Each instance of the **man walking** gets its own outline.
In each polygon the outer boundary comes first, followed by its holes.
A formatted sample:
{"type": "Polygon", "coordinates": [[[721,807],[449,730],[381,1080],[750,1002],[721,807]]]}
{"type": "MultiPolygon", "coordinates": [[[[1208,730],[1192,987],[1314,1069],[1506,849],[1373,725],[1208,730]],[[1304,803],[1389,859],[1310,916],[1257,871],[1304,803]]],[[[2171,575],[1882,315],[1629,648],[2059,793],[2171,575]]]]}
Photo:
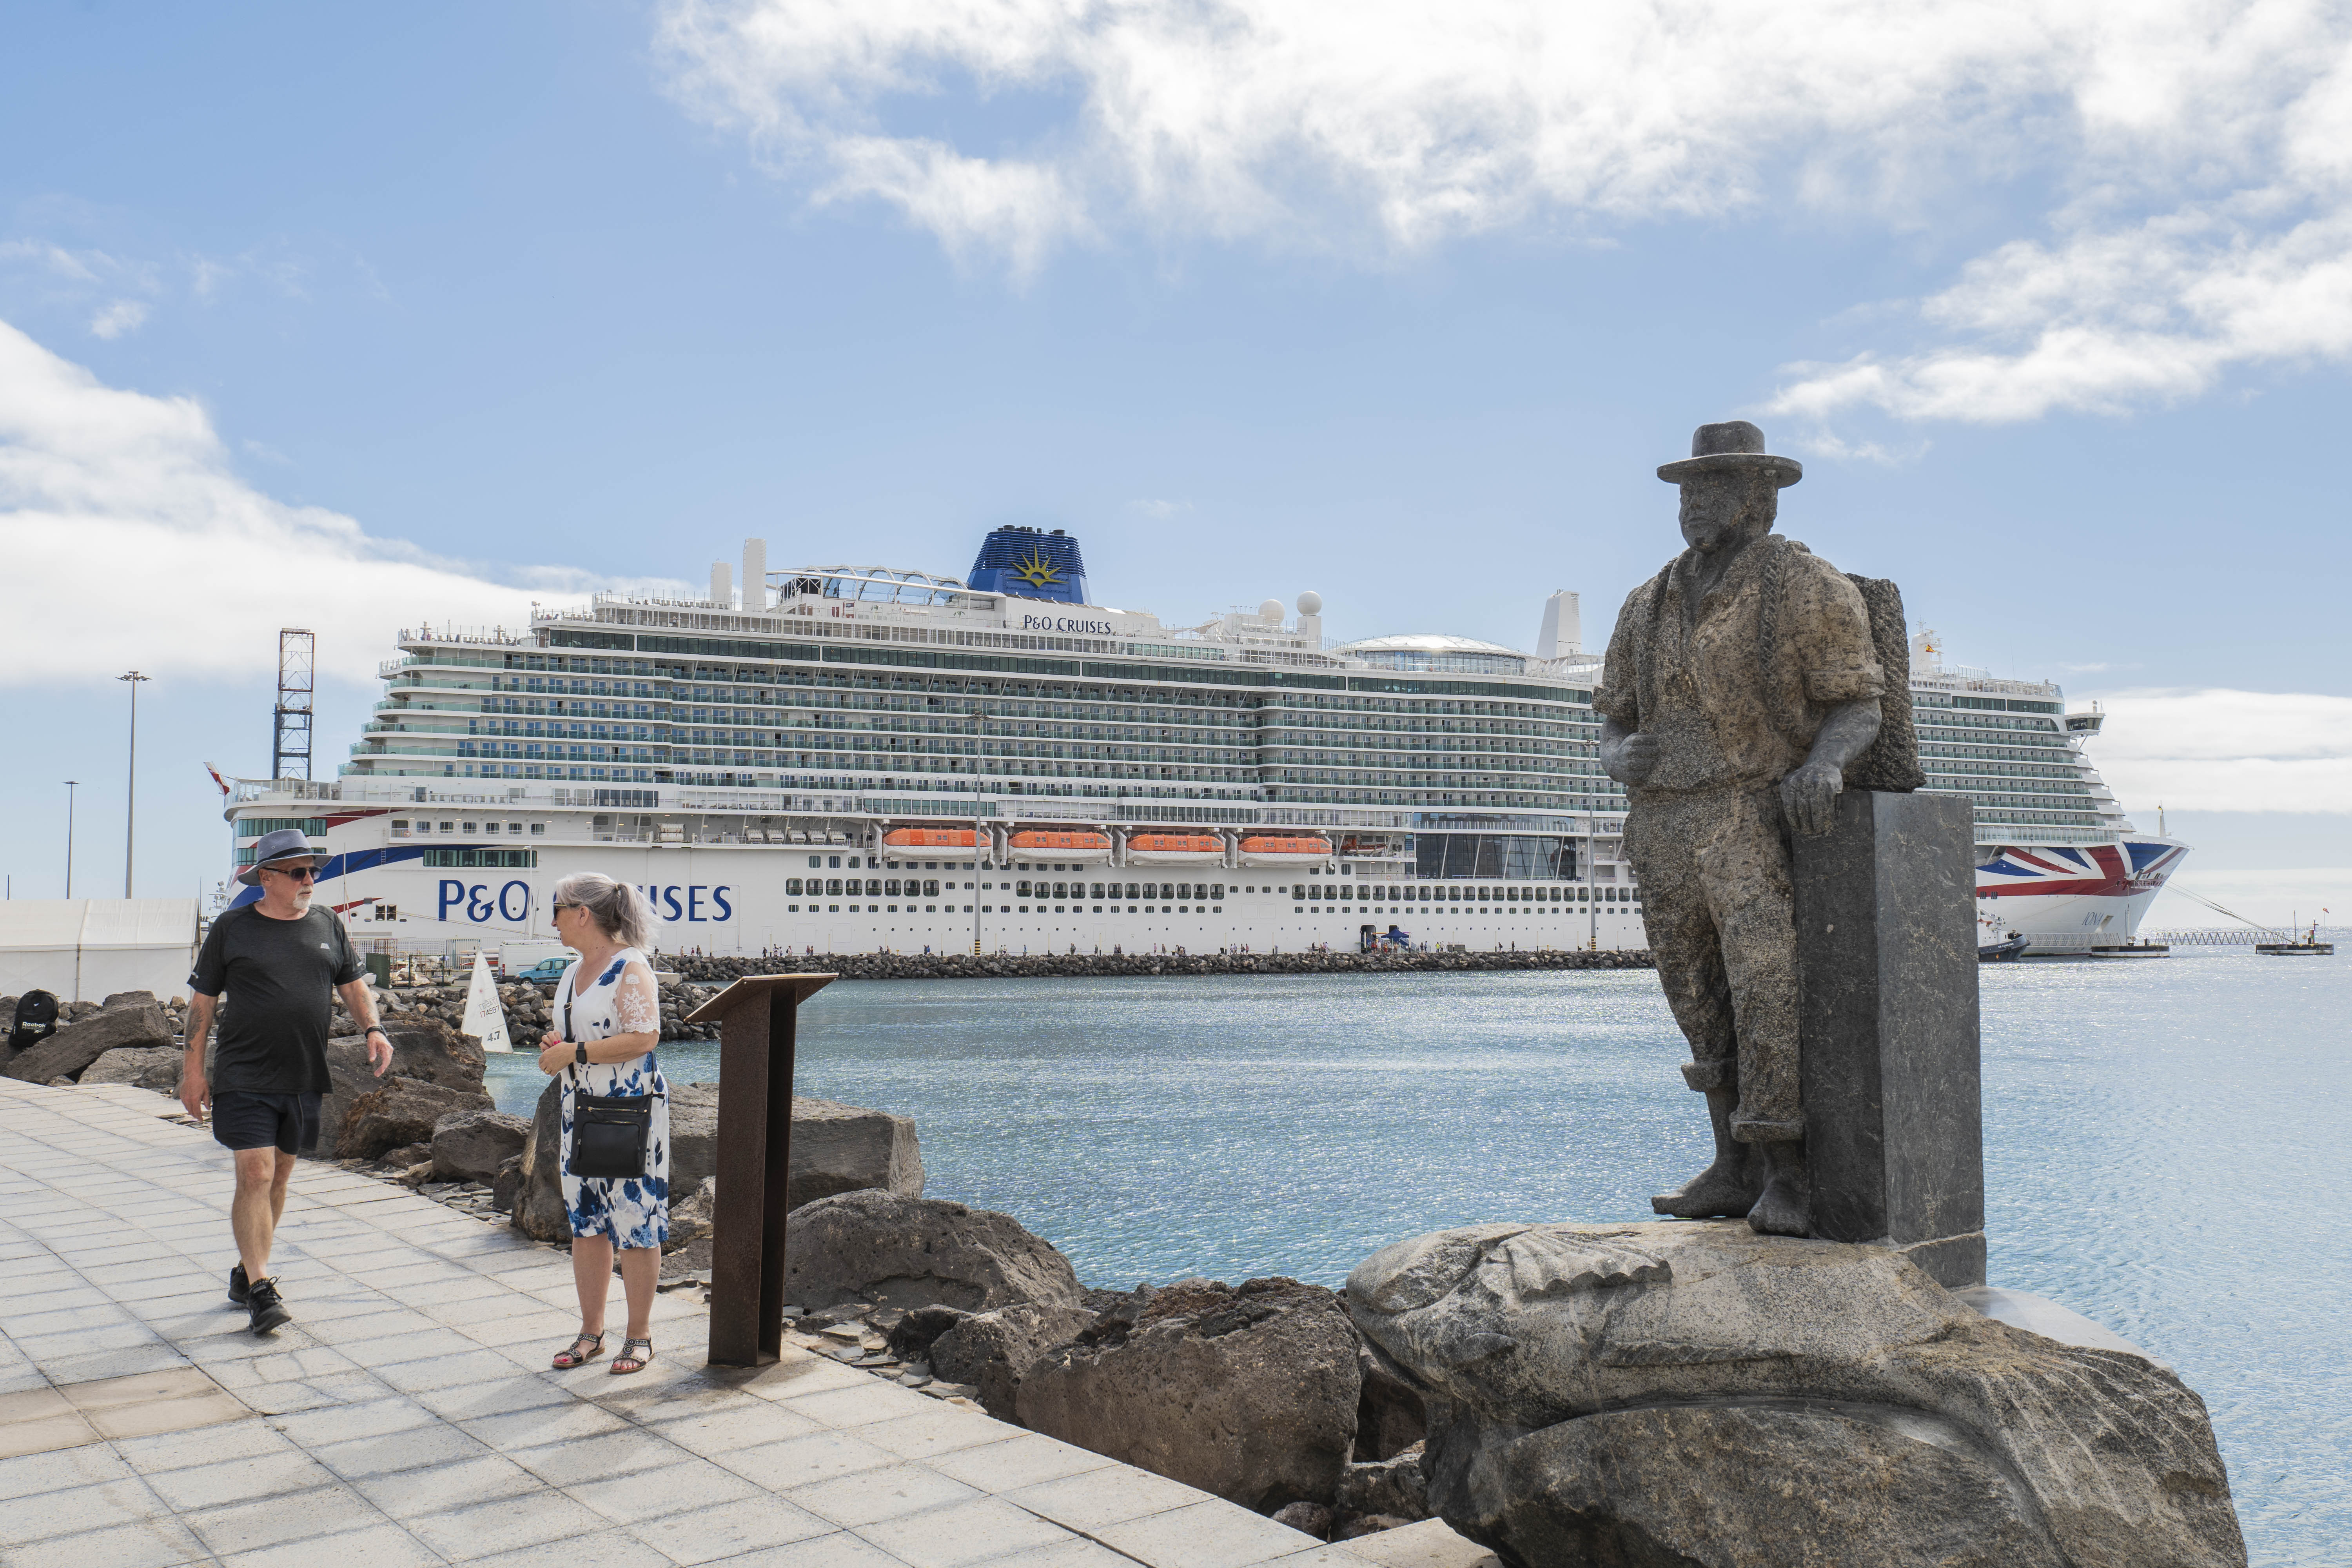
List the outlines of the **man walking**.
{"type": "Polygon", "coordinates": [[[233,1152],[236,1180],[230,1220],[240,1259],[230,1273],[228,1299],[248,1308],[253,1332],[266,1335],[290,1320],[269,1267],[272,1244],[298,1155],[318,1142],[322,1097],[331,1089],[325,1051],[336,991],[366,1033],[370,1062],[380,1078],[392,1063],[392,1043],[376,1023],[373,999],[341,921],[331,910],[311,909],[317,862],[300,828],[268,832],[256,845],[255,864],[237,879],[263,889],[259,900],[230,910],[214,921],[194,969],[180,1099],[192,1116],[201,1117],[209,1100],[215,1140],[233,1152]],[[231,1005],[222,1014],[215,1084],[207,1085],[205,1047],[224,994],[231,1005]]]}

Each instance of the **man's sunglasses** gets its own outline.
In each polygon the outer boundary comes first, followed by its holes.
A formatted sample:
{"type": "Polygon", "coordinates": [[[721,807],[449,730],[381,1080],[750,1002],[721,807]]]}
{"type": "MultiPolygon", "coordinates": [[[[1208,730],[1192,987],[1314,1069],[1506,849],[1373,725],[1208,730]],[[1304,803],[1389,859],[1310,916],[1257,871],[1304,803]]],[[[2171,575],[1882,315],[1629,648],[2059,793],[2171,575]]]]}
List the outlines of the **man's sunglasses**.
{"type": "Polygon", "coordinates": [[[307,866],[288,868],[273,866],[264,866],[264,869],[297,881],[311,881],[316,879],[318,873],[316,867],[307,866]]]}

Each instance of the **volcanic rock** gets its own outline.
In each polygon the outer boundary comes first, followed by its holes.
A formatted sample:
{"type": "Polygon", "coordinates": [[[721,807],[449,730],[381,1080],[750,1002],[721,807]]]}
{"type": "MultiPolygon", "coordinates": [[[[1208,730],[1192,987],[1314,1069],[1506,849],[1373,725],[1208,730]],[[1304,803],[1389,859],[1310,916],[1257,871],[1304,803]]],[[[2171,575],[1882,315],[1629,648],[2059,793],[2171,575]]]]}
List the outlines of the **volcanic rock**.
{"type": "MultiPolygon", "coordinates": [[[[909,1118],[813,1098],[794,1097],[786,1203],[792,1208],[845,1192],[874,1187],[904,1197],[920,1197],[925,1177],[914,1121],[909,1118]]],[[[671,1192],[691,1194],[704,1178],[717,1173],[718,1083],[672,1085],[669,1104],[671,1192]]]]}
{"type": "Polygon", "coordinates": [[[336,1157],[373,1160],[390,1149],[420,1142],[429,1146],[438,1121],[454,1112],[494,1110],[492,1098],[478,1090],[455,1089],[417,1079],[390,1075],[377,1088],[352,1101],[341,1125],[336,1145],[336,1157]]]}
{"type": "Polygon", "coordinates": [[[868,1188],[820,1199],[793,1212],[786,1237],[785,1300],[812,1310],[856,1300],[908,1308],[936,1303],[980,1311],[1020,1302],[1074,1307],[1081,1291],[1068,1258],[1008,1215],[940,1200],[904,1197],[868,1188]]]}
{"type": "Polygon", "coordinates": [[[1131,1323],[1111,1315],[1034,1364],[1018,1384],[1018,1414],[1023,1425],[1267,1513],[1297,1500],[1331,1504],[1352,1446],[1360,1392],[1356,1336],[1336,1295],[1284,1278],[1249,1280],[1236,1289],[1209,1280],[1186,1282],[1157,1291],[1131,1323]]]}
{"type": "Polygon", "coordinates": [[[106,1052],[83,1070],[78,1081],[83,1085],[122,1083],[167,1094],[177,1094],[184,1058],[184,1051],[173,1047],[119,1047],[106,1052]]]}
{"type": "Polygon", "coordinates": [[[162,1009],[152,1002],[142,1005],[127,1005],[108,1012],[94,1012],[83,1020],[61,1026],[53,1035],[12,1058],[0,1073],[21,1081],[47,1084],[58,1078],[75,1078],[109,1050],[153,1048],[172,1046],[174,1037],[162,1009]]]}
{"type": "Polygon", "coordinates": [[[445,1116],[432,1130],[430,1143],[436,1180],[492,1182],[507,1160],[520,1154],[530,1132],[529,1120],[489,1109],[445,1116]]]}
{"type": "Polygon", "coordinates": [[[1346,1287],[1349,1310],[1365,1334],[1424,1394],[1431,1424],[1423,1466],[1432,1509],[1456,1531],[1530,1568],[1655,1562],[1759,1568],[1801,1560],[1800,1543],[1836,1543],[1836,1555],[1801,1559],[1908,1568],[2239,1568],[2245,1552],[2203,1403],[2176,1377],[2137,1353],[2063,1343],[1979,1315],[1891,1249],[1758,1235],[1738,1220],[1603,1226],[1496,1225],[1441,1233],[1391,1246],[1356,1268],[1346,1287]]]}

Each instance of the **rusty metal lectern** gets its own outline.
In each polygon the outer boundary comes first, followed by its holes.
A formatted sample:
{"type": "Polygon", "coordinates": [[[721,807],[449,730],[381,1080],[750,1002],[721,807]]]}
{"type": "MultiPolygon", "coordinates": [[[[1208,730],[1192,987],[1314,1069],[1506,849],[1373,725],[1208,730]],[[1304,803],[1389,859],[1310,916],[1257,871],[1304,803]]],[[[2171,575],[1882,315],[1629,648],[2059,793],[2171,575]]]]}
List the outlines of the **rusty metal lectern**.
{"type": "Polygon", "coordinates": [[[776,1361],[781,1352],[796,1016],[800,1003],[838,976],[831,973],[761,975],[738,980],[686,1017],[688,1023],[718,1021],[721,1027],[711,1313],[708,1363],[749,1368],[776,1361]]]}

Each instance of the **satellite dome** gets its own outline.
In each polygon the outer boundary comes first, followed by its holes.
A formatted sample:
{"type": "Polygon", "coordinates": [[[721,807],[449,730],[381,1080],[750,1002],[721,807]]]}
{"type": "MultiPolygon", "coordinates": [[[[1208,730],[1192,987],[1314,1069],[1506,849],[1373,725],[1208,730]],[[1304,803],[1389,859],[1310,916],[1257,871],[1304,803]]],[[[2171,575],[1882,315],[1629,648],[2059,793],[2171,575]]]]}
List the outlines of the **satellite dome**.
{"type": "Polygon", "coordinates": [[[1323,602],[1319,594],[1311,590],[1301,594],[1297,602],[1297,609],[1302,616],[1318,616],[1323,607],[1323,602]]]}
{"type": "Polygon", "coordinates": [[[1265,622],[1279,624],[1283,618],[1283,606],[1278,599],[1269,598],[1261,603],[1258,608],[1259,618],[1265,622]]]}

